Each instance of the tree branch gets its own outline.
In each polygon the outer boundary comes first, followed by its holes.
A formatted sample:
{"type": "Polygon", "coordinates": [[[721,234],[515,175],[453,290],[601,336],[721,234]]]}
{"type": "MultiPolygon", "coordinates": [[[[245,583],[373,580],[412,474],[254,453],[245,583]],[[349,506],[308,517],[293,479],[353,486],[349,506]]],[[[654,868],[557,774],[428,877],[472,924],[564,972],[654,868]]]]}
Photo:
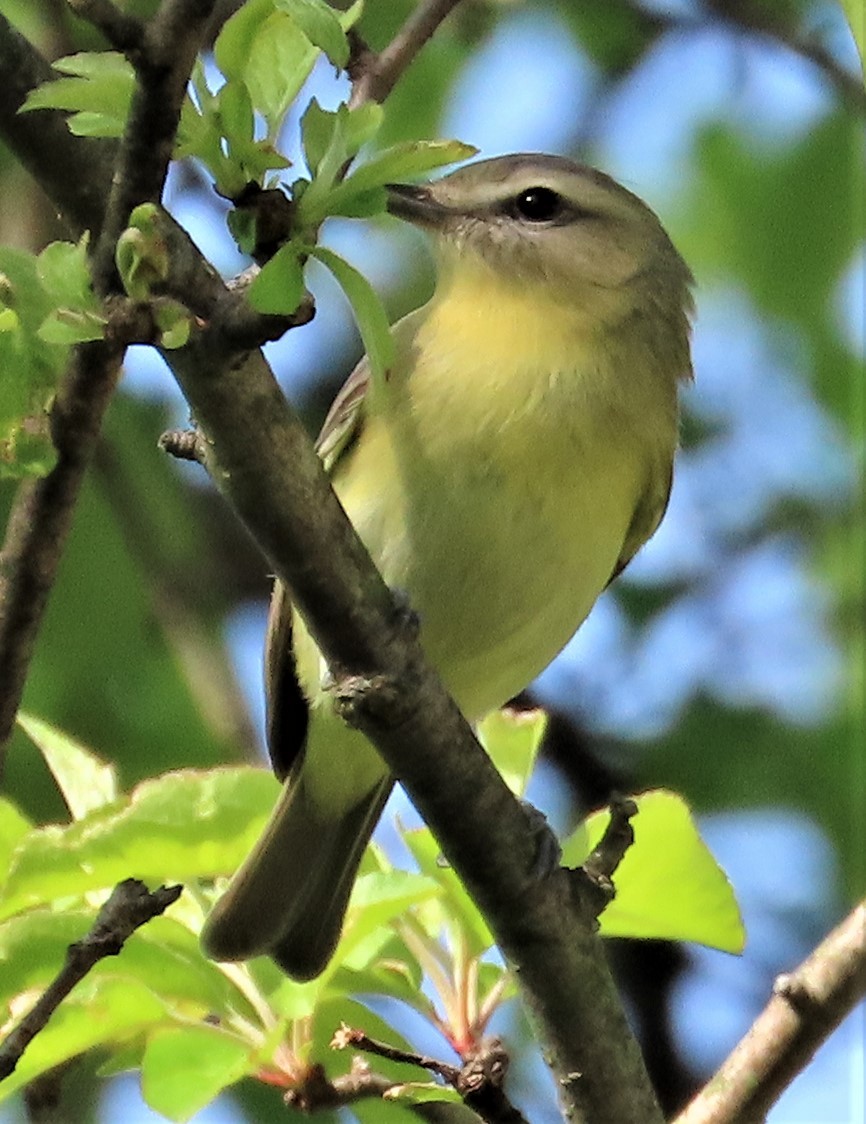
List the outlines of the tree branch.
{"type": "Polygon", "coordinates": [[[450,13],[461,0],[421,0],[389,44],[378,54],[369,50],[362,50],[350,72],[353,84],[349,105],[354,107],[368,100],[383,102],[420,50],[450,13]]]}
{"type": "Polygon", "coordinates": [[[675,1124],[760,1124],[783,1091],[866,992],[866,902],[861,903],[794,972],[777,978],[773,996],[750,1030],[708,1084],[677,1118],[675,1124]]]}
{"type": "Polygon", "coordinates": [[[500,1040],[495,1038],[483,1042],[457,1066],[428,1056],[400,1049],[371,1038],[364,1032],[343,1024],[334,1036],[330,1046],[335,1049],[356,1048],[390,1060],[425,1068],[442,1077],[462,1096],[465,1104],[486,1124],[529,1124],[505,1095],[502,1088],[510,1061],[500,1040]]]}
{"type": "Polygon", "coordinates": [[[18,1025],[7,1037],[0,1048],[0,1081],[12,1074],[28,1045],[45,1026],[61,1002],[101,959],[120,954],[124,944],[135,931],[153,918],[162,914],[181,894],[181,886],[162,887],[152,893],[140,881],[129,879],[117,885],[101,909],[89,933],[80,941],[69,946],[64,966],[53,981],[18,1025]]]}

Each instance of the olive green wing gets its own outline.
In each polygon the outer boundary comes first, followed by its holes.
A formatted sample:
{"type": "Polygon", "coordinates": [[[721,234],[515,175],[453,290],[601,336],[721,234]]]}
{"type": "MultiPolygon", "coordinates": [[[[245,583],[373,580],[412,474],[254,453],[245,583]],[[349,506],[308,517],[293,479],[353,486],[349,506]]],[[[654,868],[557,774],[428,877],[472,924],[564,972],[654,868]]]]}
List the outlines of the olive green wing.
{"type": "Polygon", "coordinates": [[[651,479],[638,504],[627,532],[620,554],[613,572],[607,584],[610,585],[624,570],[640,549],[653,535],[662,521],[669,502],[672,483],[672,461],[666,467],[652,474],[651,479]]]}

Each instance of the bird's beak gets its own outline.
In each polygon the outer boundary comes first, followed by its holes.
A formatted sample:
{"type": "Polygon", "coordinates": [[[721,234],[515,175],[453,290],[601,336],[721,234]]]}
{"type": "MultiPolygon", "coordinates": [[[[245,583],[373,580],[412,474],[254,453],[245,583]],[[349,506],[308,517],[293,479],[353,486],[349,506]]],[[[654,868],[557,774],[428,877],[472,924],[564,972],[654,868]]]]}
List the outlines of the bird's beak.
{"type": "Polygon", "coordinates": [[[386,188],[387,196],[387,211],[399,218],[425,227],[441,227],[450,213],[447,207],[435,199],[429,187],[399,184],[387,184],[386,188]]]}

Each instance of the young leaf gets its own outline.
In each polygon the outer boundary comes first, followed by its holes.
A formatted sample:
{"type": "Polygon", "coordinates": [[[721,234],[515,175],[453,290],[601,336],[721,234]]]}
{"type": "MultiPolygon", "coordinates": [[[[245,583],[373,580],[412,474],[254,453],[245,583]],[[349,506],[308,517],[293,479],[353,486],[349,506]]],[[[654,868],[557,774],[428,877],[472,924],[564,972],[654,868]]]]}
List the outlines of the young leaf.
{"type": "Polygon", "coordinates": [[[312,98],[300,120],[302,144],[305,159],[310,172],[315,176],[331,143],[332,137],[337,124],[338,118],[336,113],[322,109],[317,99],[312,98]]]}
{"type": "Polygon", "coordinates": [[[117,778],[114,766],[103,761],[85,746],[54,726],[24,712],[18,712],[17,723],[41,752],[74,819],[79,821],[88,813],[109,803],[117,798],[117,778]]]}
{"type": "MultiPolygon", "coordinates": [[[[741,953],[745,942],[743,923],[731,885],[700,836],[687,804],[677,795],[662,789],[637,795],[638,814],[633,821],[635,839],[613,877],[617,895],[600,917],[601,935],[692,941],[733,953],[741,953]]],[[[580,830],[563,845],[563,864],[579,866],[599,841],[608,821],[608,813],[602,810],[590,816],[580,830]]]]}
{"type": "Polygon", "coordinates": [[[263,116],[267,124],[269,137],[273,140],[278,132],[284,115],[308,77],[319,53],[291,17],[284,12],[276,10],[274,0],[249,0],[226,23],[216,41],[214,50],[217,62],[226,77],[244,82],[248,89],[254,106],[263,116]]]}
{"type": "Polygon", "coordinates": [[[96,313],[100,312],[100,303],[93,290],[87,257],[88,237],[86,233],[76,244],[61,241],[49,243],[36,259],[37,275],[45,291],[57,306],[96,313]]]}
{"type": "Polygon", "coordinates": [[[236,1035],[217,1027],[191,1025],[159,1029],[150,1035],[143,1055],[141,1075],[143,1096],[149,1106],[172,1121],[185,1121],[209,1104],[221,1091],[257,1069],[258,1063],[251,1045],[236,1035]]]}
{"type": "Polygon", "coordinates": [[[332,200],[339,200],[342,195],[357,194],[386,184],[424,175],[441,166],[466,160],[478,151],[475,147],[458,141],[414,141],[402,143],[386,149],[359,166],[332,192],[332,200]]]}
{"type": "Polygon", "coordinates": [[[285,243],[263,267],[250,286],[248,296],[251,304],[258,312],[276,315],[288,315],[296,310],[305,292],[303,269],[300,258],[300,249],[295,243],[285,243]]]}
{"type": "Polygon", "coordinates": [[[367,354],[374,380],[379,380],[380,385],[387,379],[388,371],[394,361],[394,343],[385,311],[378,297],[366,278],[340,256],[324,246],[309,247],[309,253],[323,263],[333,274],[344,291],[352,307],[367,354]]]}
{"type": "Polygon", "coordinates": [[[313,45],[321,49],[338,69],[344,67],[349,57],[349,46],[346,35],[334,10],[323,0],[276,0],[277,8],[287,13],[306,36],[313,45]]]}
{"type": "Polygon", "coordinates": [[[435,879],[411,872],[395,870],[364,875],[357,881],[351,897],[347,919],[334,962],[334,968],[344,964],[351,968],[359,969],[366,966],[367,960],[356,955],[370,934],[383,929],[410,908],[438,895],[440,891],[435,879]]]}
{"type": "Polygon", "coordinates": [[[47,1025],[30,1043],[13,1073],[0,1083],[0,1101],[5,1100],[40,1075],[68,1060],[96,1047],[123,1043],[153,1028],[166,1017],[164,1006],[149,989],[136,981],[112,977],[93,975],[82,980],[53,1015],[47,1025]]]}
{"type": "Polygon", "coordinates": [[[262,769],[239,768],[175,772],[141,783],[127,799],[91,812],[83,819],[66,827],[48,826],[30,832],[17,846],[0,902],[0,918],[65,897],[112,886],[125,877],[164,881],[197,877],[208,878],[233,872],[252,847],[273,805],[277,786],[273,778],[262,769]]]}
{"type": "Polygon", "coordinates": [[[423,873],[438,883],[443,891],[443,906],[448,915],[458,926],[466,942],[469,955],[477,957],[490,949],[495,942],[486,922],[455,872],[449,865],[443,864],[438,843],[428,828],[414,830],[402,832],[402,837],[423,873]]]}
{"type": "Polygon", "coordinates": [[[20,841],[28,834],[32,827],[30,821],[9,801],[0,796],[0,869],[5,877],[13,851],[20,841]]]}
{"type": "Polygon", "coordinates": [[[546,727],[547,717],[542,710],[526,711],[501,710],[490,713],[478,727],[478,738],[513,793],[521,797],[526,789],[546,727]]]}
{"type": "Polygon", "coordinates": [[[0,379],[0,478],[46,474],[57,459],[50,439],[47,412],[66,360],[67,349],[50,343],[39,335],[40,326],[54,308],[38,277],[36,261],[32,254],[0,246],[0,369],[3,373],[0,379]]]}
{"type": "Polygon", "coordinates": [[[86,52],[57,59],[52,65],[54,69],[68,76],[47,82],[30,91],[22,107],[23,111],[51,108],[74,111],[67,123],[70,131],[78,135],[118,137],[122,135],[127,119],[135,82],[134,70],[129,62],[117,52],[86,52]]]}

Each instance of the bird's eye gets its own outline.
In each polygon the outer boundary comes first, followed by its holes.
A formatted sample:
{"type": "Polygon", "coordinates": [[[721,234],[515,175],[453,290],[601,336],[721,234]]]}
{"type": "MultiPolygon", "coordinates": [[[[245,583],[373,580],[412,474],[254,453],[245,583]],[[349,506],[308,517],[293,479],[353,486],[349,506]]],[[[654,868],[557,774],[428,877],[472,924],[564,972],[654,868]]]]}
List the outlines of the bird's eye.
{"type": "Polygon", "coordinates": [[[563,207],[563,199],[558,193],[549,188],[543,186],[529,187],[516,196],[512,204],[515,217],[534,222],[543,222],[552,220],[559,215],[563,207]]]}

